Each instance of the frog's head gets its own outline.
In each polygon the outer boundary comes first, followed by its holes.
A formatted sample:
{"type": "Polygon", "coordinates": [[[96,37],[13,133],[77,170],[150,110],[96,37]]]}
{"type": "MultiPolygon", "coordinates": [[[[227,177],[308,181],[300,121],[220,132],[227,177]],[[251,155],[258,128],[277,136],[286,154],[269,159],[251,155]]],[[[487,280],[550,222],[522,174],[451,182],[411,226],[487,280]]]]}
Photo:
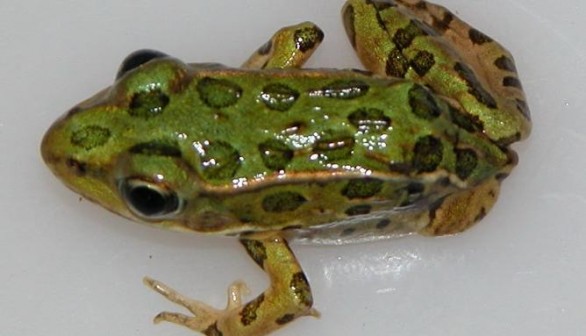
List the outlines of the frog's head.
{"type": "Polygon", "coordinates": [[[135,220],[153,222],[166,227],[177,227],[185,216],[182,212],[187,199],[197,193],[194,173],[187,162],[182,159],[181,135],[160,127],[161,121],[157,116],[170,105],[170,98],[179,86],[183,85],[186,69],[184,64],[161,53],[150,51],[139,51],[128,56],[122,64],[114,84],[73,108],[54,123],[44,136],[41,147],[42,157],[55,175],[74,191],[116,213],[135,220]]]}

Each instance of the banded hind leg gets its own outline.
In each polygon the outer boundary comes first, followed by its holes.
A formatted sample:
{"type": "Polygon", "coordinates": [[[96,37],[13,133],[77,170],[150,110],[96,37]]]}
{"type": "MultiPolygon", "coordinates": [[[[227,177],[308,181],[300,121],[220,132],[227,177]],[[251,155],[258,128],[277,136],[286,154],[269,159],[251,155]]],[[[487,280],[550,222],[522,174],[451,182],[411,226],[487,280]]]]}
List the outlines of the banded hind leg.
{"type": "Polygon", "coordinates": [[[259,336],[266,335],[300,316],[319,316],[318,312],[311,308],[313,300],[308,282],[297,260],[284,239],[276,234],[268,233],[250,235],[239,239],[251,258],[269,275],[270,285],[268,289],[246,304],[242,304],[241,295],[248,291],[245,285],[241,282],[236,282],[230,286],[228,294],[228,304],[224,310],[219,310],[198,301],[187,298],[164,284],[146,277],[145,284],[171,301],[184,307],[191,312],[193,316],[178,313],[162,312],[155,317],[155,322],[165,321],[181,325],[198,332],[211,336],[223,335],[240,336],[259,336]]]}
{"type": "Polygon", "coordinates": [[[482,133],[493,141],[504,146],[527,137],[530,131],[529,112],[512,57],[508,51],[492,39],[465,23],[443,7],[419,0],[348,0],[343,10],[345,27],[351,42],[366,68],[378,74],[409,79],[429,87],[437,94],[443,96],[459,111],[482,127],[482,133]]]}

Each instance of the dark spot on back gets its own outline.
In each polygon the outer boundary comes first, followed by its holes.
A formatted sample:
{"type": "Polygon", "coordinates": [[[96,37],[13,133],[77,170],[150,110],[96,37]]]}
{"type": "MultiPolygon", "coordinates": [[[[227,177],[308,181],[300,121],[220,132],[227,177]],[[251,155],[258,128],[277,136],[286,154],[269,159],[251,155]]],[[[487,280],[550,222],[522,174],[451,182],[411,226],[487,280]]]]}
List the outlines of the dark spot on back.
{"type": "Polygon", "coordinates": [[[144,91],[135,93],[132,98],[129,107],[129,114],[134,117],[144,118],[146,119],[160,115],[171,100],[166,94],[159,89],[154,89],[152,90],[144,91]]]}
{"type": "Polygon", "coordinates": [[[418,117],[422,119],[429,120],[436,118],[441,114],[441,110],[439,109],[438,105],[433,96],[427,89],[422,86],[418,84],[414,84],[408,93],[409,100],[409,104],[413,113],[418,117]]]}
{"type": "Polygon", "coordinates": [[[109,129],[100,126],[94,125],[89,125],[73,132],[71,135],[70,140],[71,144],[86,150],[90,150],[99,147],[103,146],[111,137],[111,133],[109,129]]]}
{"type": "Polygon", "coordinates": [[[353,234],[356,230],[355,228],[348,228],[344,229],[341,233],[341,236],[348,236],[353,234]]]}
{"type": "Polygon", "coordinates": [[[367,3],[374,6],[376,9],[380,11],[395,7],[398,6],[391,0],[367,0],[366,3],[367,3]]]}
{"type": "Polygon", "coordinates": [[[382,190],[383,186],[383,181],[378,179],[372,178],[360,178],[350,180],[346,186],[342,190],[342,194],[349,199],[362,198],[369,198],[374,196],[382,190]]]}
{"type": "Polygon", "coordinates": [[[228,143],[223,141],[210,141],[210,142],[202,146],[202,153],[199,154],[201,162],[200,167],[203,175],[207,178],[213,180],[224,180],[233,178],[236,172],[241,165],[240,156],[237,150],[228,143]]]}
{"type": "Polygon", "coordinates": [[[148,142],[140,143],[130,148],[128,152],[135,154],[140,154],[154,156],[182,157],[182,153],[178,147],[177,143],[169,141],[157,140],[148,142]]]}
{"type": "Polygon", "coordinates": [[[369,214],[372,208],[370,205],[364,204],[360,204],[362,205],[356,205],[346,209],[345,214],[349,216],[362,215],[369,214]]]}
{"type": "Polygon", "coordinates": [[[236,84],[225,79],[217,79],[209,77],[204,77],[197,82],[197,90],[203,102],[210,107],[215,108],[225,108],[233,105],[238,101],[242,94],[242,88],[236,84]]]}
{"type": "Polygon", "coordinates": [[[285,191],[272,194],[265,197],[262,201],[262,208],[267,212],[274,213],[278,213],[296,210],[307,201],[302,195],[296,192],[289,191],[285,191]]]}
{"type": "Polygon", "coordinates": [[[320,155],[325,160],[330,161],[346,159],[351,157],[355,142],[353,136],[347,134],[334,131],[326,131],[324,135],[319,140],[314,143],[313,152],[320,155]]]}
{"type": "Polygon", "coordinates": [[[437,168],[443,159],[443,144],[440,140],[430,135],[419,138],[413,150],[413,165],[417,171],[421,173],[426,172],[431,172],[437,169],[437,168]]]}
{"type": "Polygon", "coordinates": [[[389,219],[382,219],[376,224],[376,228],[380,230],[381,230],[389,226],[391,222],[389,219]]]}
{"type": "Polygon", "coordinates": [[[471,175],[477,166],[478,162],[478,157],[475,151],[471,149],[455,149],[456,157],[456,173],[460,179],[465,180],[471,175]]]}
{"type": "Polygon", "coordinates": [[[309,91],[310,96],[322,97],[338,99],[346,99],[348,100],[363,96],[367,93],[369,89],[369,85],[363,81],[357,80],[337,80],[320,89],[314,89],[309,91]]]}
{"type": "Polygon", "coordinates": [[[348,119],[350,123],[360,130],[365,131],[373,131],[384,130],[388,129],[391,125],[391,119],[385,115],[384,111],[380,109],[376,108],[360,108],[348,115],[348,119]]]}
{"type": "Polygon", "coordinates": [[[260,95],[260,100],[269,108],[273,110],[281,111],[281,112],[289,110],[292,107],[299,96],[299,92],[291,88],[286,85],[276,83],[278,84],[270,84],[264,87],[260,95]]]}
{"type": "Polygon", "coordinates": [[[268,168],[275,171],[284,170],[293,158],[294,152],[286,144],[281,141],[274,139],[270,139],[258,145],[259,151],[264,164],[268,168]]]}
{"type": "Polygon", "coordinates": [[[389,163],[388,167],[390,171],[401,174],[406,175],[410,174],[412,172],[413,168],[410,164],[402,162],[391,162],[393,163],[389,163]]]}

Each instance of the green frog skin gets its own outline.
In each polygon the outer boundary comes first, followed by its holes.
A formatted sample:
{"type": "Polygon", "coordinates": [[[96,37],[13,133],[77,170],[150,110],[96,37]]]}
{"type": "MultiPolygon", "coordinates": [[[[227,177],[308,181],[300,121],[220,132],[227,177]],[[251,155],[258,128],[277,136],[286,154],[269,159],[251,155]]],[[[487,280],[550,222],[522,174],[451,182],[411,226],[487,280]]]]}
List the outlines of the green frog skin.
{"type": "Polygon", "coordinates": [[[188,310],[194,315],[162,311],[154,320],[173,322],[205,335],[264,336],[301,316],[318,316],[307,279],[287,242],[293,240],[333,244],[380,239],[413,232],[433,236],[459,233],[484,217],[497,199],[500,184],[518,162],[509,145],[530,135],[529,112],[511,54],[495,41],[463,22],[445,8],[421,0],[348,0],[341,13],[349,39],[367,70],[300,69],[323,39],[323,32],[311,22],[280,29],[238,69],[212,63],[188,64],[157,51],[143,50],[129,55],[120,67],[114,84],[74,107],[51,126],[41,144],[42,157],[50,168],[69,188],[109,210],[130,219],[173,230],[236,236],[255,263],[269,275],[270,287],[248,303],[241,300],[246,285],[238,281],[229,287],[228,306],[222,311],[186,297],[154,279],[145,278],[146,285],[188,310]]]}

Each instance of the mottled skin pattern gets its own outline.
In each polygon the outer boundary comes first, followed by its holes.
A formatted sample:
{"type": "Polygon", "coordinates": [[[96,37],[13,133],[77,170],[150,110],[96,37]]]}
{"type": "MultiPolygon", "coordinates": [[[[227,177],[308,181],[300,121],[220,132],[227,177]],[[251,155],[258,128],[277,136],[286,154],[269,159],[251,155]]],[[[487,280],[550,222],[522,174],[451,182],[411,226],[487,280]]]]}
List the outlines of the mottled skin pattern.
{"type": "Polygon", "coordinates": [[[75,107],[53,125],[42,142],[42,156],[50,168],[69,188],[123,216],[170,229],[237,235],[250,256],[270,276],[270,288],[244,305],[240,295],[248,290],[240,281],[230,286],[227,309],[221,311],[185,297],[159,282],[146,277],[144,283],[174,302],[187,308],[194,316],[168,312],[160,313],[154,320],[174,322],[206,335],[263,336],[302,315],[317,316],[308,282],[286,239],[334,243],[377,239],[408,232],[436,235],[458,233],[483,218],[497,199],[500,183],[516,164],[516,155],[508,145],[528,136],[530,129],[529,113],[511,55],[495,41],[455,17],[444,8],[424,1],[405,0],[387,1],[348,0],[342,12],[348,37],[367,70],[299,69],[324,39],[320,28],[309,22],[281,29],[238,69],[211,63],[187,64],[161,53],[145,50],[130,55],[120,67],[115,84],[75,107]]]}

